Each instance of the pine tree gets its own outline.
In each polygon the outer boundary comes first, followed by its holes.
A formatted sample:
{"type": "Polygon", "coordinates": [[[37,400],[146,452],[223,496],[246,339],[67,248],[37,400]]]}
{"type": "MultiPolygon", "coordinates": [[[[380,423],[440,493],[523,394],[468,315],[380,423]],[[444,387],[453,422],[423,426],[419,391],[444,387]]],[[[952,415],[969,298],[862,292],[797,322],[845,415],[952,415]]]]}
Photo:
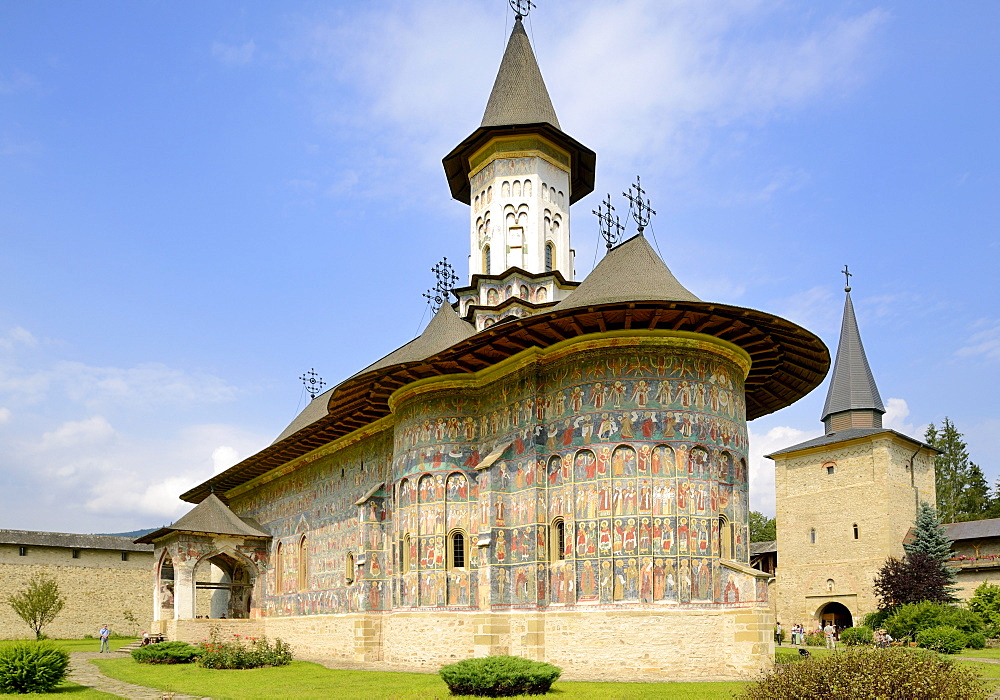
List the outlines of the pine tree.
{"type": "Polygon", "coordinates": [[[939,515],[945,523],[980,519],[992,515],[996,507],[989,493],[989,486],[980,468],[970,460],[963,435],[946,416],[940,430],[932,422],[925,431],[925,442],[941,451],[935,458],[937,505],[939,515]]]}
{"type": "Polygon", "coordinates": [[[904,549],[908,555],[922,554],[937,564],[944,576],[947,585],[944,592],[951,596],[955,590],[956,575],[954,571],[948,564],[951,554],[951,543],[934,509],[925,502],[921,502],[913,527],[913,537],[908,542],[904,542],[904,549]]]}

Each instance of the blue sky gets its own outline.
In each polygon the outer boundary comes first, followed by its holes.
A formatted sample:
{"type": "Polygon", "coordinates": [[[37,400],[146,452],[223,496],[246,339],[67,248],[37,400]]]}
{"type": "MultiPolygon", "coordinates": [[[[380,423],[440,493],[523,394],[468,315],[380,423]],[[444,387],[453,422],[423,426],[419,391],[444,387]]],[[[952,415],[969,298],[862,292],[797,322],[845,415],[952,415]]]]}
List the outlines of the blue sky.
{"type": "MultiPolygon", "coordinates": [[[[428,319],[422,292],[434,283],[429,268],[445,255],[466,275],[468,208],[450,199],[439,160],[478,125],[513,18],[502,0],[444,0],[437,2],[2,3],[0,22],[0,527],[79,532],[117,531],[166,524],[187,510],[177,494],[268,444],[305,404],[299,376],[313,365],[329,383],[336,383],[417,334],[428,319]]],[[[835,349],[843,303],[841,267],[849,263],[862,336],[893,428],[914,435],[948,415],[966,435],[973,458],[992,481],[1000,476],[1000,282],[1000,165],[1000,4],[972,2],[545,1],[533,12],[527,26],[563,129],[598,153],[597,190],[573,208],[571,229],[581,277],[598,255],[593,209],[606,192],[619,193],[640,173],[657,211],[650,236],[677,277],[700,298],[766,310],[804,325],[835,349]]],[[[819,434],[825,384],[794,406],[752,423],[753,506],[773,509],[773,470],[758,456],[819,434]]]]}

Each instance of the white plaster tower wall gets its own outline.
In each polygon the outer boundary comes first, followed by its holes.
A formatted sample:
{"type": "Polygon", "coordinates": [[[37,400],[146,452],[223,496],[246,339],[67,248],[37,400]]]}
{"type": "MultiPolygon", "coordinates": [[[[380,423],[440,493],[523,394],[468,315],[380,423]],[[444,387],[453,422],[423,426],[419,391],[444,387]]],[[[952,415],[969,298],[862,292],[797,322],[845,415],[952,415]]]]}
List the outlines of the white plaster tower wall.
{"type": "Polygon", "coordinates": [[[567,170],[538,155],[498,158],[491,161],[471,177],[472,195],[470,238],[470,276],[477,274],[500,274],[512,267],[518,267],[532,273],[548,272],[546,246],[551,245],[552,270],[557,270],[567,279],[574,279],[574,252],[570,246],[569,219],[570,178],[567,170]]]}

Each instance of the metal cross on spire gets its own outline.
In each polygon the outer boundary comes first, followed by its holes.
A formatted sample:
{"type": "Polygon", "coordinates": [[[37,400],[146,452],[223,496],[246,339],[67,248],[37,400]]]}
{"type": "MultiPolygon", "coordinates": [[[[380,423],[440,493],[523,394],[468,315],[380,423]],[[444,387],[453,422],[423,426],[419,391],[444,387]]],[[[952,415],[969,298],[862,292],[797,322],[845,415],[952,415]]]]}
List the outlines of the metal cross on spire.
{"type": "Polygon", "coordinates": [[[597,209],[591,212],[598,218],[601,236],[606,240],[606,247],[610,250],[620,239],[624,228],[620,222],[620,217],[613,215],[615,209],[611,203],[611,197],[608,193],[606,200],[599,205],[597,209]],[[602,204],[604,208],[602,211],[602,204]]]}
{"type": "Polygon", "coordinates": [[[314,399],[321,393],[322,389],[326,385],[320,376],[316,373],[314,368],[310,368],[308,372],[304,373],[300,378],[304,385],[306,390],[310,395],[310,400],[314,399]]]}
{"type": "Polygon", "coordinates": [[[845,276],[845,292],[850,292],[851,290],[850,281],[850,277],[854,275],[848,271],[848,267],[846,263],[842,272],[845,276]]]}
{"type": "Polygon", "coordinates": [[[430,305],[433,313],[436,313],[444,303],[448,302],[449,296],[458,280],[458,276],[455,274],[453,266],[448,262],[445,256],[441,261],[434,265],[430,270],[435,274],[436,280],[435,286],[422,294],[430,305]]]}
{"type": "Polygon", "coordinates": [[[656,215],[656,211],[651,209],[649,199],[644,199],[645,190],[640,186],[640,177],[637,175],[635,184],[629,186],[629,191],[622,194],[630,202],[630,211],[637,225],[638,234],[643,234],[644,229],[649,223],[653,215],[656,215]]]}
{"type": "Polygon", "coordinates": [[[509,3],[515,14],[516,19],[521,19],[527,16],[534,7],[536,7],[534,3],[530,0],[509,0],[509,3]]]}

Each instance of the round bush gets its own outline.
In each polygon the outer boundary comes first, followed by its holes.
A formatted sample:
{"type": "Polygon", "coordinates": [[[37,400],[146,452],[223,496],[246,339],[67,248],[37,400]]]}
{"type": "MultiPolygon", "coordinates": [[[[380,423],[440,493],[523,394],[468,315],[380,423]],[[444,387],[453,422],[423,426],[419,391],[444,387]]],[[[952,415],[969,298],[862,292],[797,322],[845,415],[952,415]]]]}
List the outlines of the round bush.
{"type": "Polygon", "coordinates": [[[491,656],[489,657],[468,659],[442,667],[439,673],[453,695],[470,695],[482,697],[507,697],[521,695],[538,695],[548,693],[552,683],[561,675],[561,669],[551,664],[533,661],[515,656],[491,656]]]}
{"type": "Polygon", "coordinates": [[[986,645],[986,637],[981,633],[973,633],[966,636],[966,647],[973,649],[983,649],[986,645]]]}
{"type": "Polygon", "coordinates": [[[795,698],[799,700],[897,700],[902,697],[911,700],[979,700],[987,696],[988,692],[977,672],[929,652],[904,648],[875,649],[864,647],[854,647],[843,652],[809,659],[801,663],[785,664],[746,686],[739,698],[746,700],[772,700],[776,698],[795,698]]]}
{"type": "Polygon", "coordinates": [[[810,632],[805,635],[805,646],[820,647],[825,646],[825,634],[818,632],[810,632]]]}
{"type": "Polygon", "coordinates": [[[873,630],[865,626],[851,627],[843,630],[840,635],[840,641],[847,646],[854,646],[871,645],[873,642],[873,630]]]}
{"type": "Polygon", "coordinates": [[[170,664],[189,663],[195,660],[198,654],[197,648],[185,642],[177,641],[171,641],[147,645],[132,650],[131,655],[134,660],[140,663],[153,664],[170,664]]]}
{"type": "Polygon", "coordinates": [[[46,693],[64,679],[69,663],[69,653],[45,643],[31,642],[18,642],[0,645],[0,693],[46,693]]]}
{"type": "Polygon", "coordinates": [[[954,654],[965,648],[967,639],[966,634],[957,628],[944,625],[920,631],[916,636],[916,642],[921,648],[930,649],[939,653],[954,654]]]}

